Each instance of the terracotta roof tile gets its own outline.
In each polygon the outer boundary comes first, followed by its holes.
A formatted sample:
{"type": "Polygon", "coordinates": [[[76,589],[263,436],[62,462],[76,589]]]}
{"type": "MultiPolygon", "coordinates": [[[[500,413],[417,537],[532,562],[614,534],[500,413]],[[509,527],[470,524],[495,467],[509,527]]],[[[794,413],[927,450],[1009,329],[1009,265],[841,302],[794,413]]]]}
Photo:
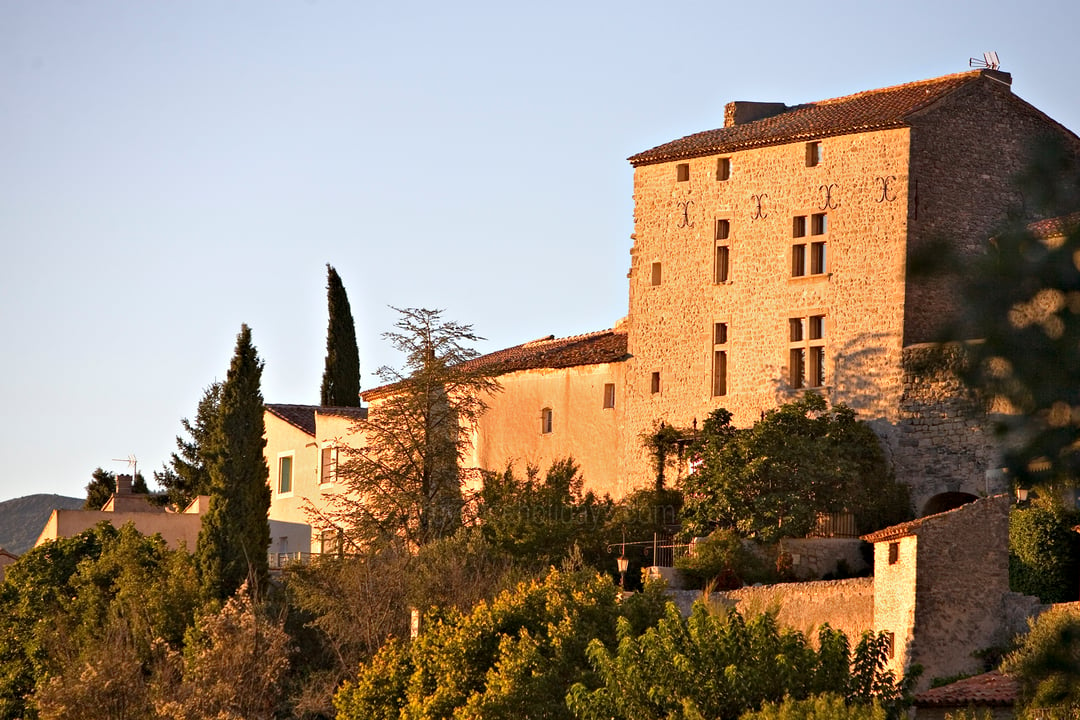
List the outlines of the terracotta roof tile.
{"type": "Polygon", "coordinates": [[[1001,494],[969,502],[952,509],[895,525],[887,527],[861,537],[862,541],[874,543],[894,540],[912,535],[923,525],[936,519],[950,514],[968,510],[977,503],[985,502],[1002,498],[1001,494]]]}
{"type": "Polygon", "coordinates": [[[914,704],[918,707],[947,707],[988,706],[1006,707],[1014,705],[1019,695],[1020,683],[1015,679],[994,671],[960,680],[951,684],[925,691],[916,696],[914,704]]]}
{"type": "Polygon", "coordinates": [[[367,408],[351,407],[326,407],[314,405],[280,404],[265,404],[266,410],[288,423],[314,437],[316,433],[316,414],[332,415],[357,419],[364,419],[367,415],[367,408]]]}
{"type": "Polygon", "coordinates": [[[1080,211],[1066,215],[1047,219],[1033,223],[1028,226],[1029,230],[1037,237],[1044,238],[1062,236],[1069,232],[1076,230],[1080,225],[1080,211]]]}
{"type": "MultiPolygon", "coordinates": [[[[562,338],[550,336],[480,356],[465,363],[465,367],[474,368],[486,367],[492,369],[496,375],[525,370],[547,368],[554,369],[617,362],[627,358],[627,331],[610,329],[592,333],[562,338]]],[[[394,385],[385,385],[362,392],[362,397],[369,399],[383,394],[394,385]]]]}
{"type": "Polygon", "coordinates": [[[977,80],[989,71],[975,70],[837,98],[794,106],[776,115],[755,121],[698,133],[661,145],[628,158],[632,165],[637,166],[673,160],[858,132],[864,132],[904,126],[910,116],[964,85],[977,80]]]}

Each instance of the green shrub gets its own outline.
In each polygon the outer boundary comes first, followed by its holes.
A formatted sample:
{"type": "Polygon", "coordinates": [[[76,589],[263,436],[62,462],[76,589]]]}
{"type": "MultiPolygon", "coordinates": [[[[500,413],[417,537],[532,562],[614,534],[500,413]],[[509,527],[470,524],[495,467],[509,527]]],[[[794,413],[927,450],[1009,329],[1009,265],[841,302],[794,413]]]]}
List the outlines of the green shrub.
{"type": "Polygon", "coordinates": [[[842,696],[830,693],[818,695],[802,700],[794,700],[789,696],[778,704],[766,702],[759,711],[744,714],[739,720],[886,720],[888,716],[885,710],[876,702],[870,705],[860,704],[848,704],[842,696]]]}
{"type": "Polygon", "coordinates": [[[676,560],[676,568],[698,588],[710,585],[717,590],[737,589],[745,584],[765,579],[767,570],[761,560],[745,547],[742,540],[733,530],[716,530],[702,541],[695,544],[693,553],[681,557],[676,560]]]}
{"type": "Polygon", "coordinates": [[[1023,508],[1014,508],[1010,514],[1009,553],[1010,586],[1013,591],[1036,596],[1046,603],[1073,601],[1077,599],[1080,580],[1078,570],[1080,537],[1071,529],[1080,522],[1080,513],[1045,499],[1040,499],[1023,508]]]}

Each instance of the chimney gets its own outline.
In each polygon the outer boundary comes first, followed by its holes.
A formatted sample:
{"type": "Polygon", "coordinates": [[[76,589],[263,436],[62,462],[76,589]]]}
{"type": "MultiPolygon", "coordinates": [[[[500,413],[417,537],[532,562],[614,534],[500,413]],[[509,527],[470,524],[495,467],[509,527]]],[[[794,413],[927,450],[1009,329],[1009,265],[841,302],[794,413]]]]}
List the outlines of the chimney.
{"type": "Polygon", "coordinates": [[[132,485],[133,479],[131,475],[118,475],[116,479],[116,495],[132,495],[132,485]]]}
{"type": "Polygon", "coordinates": [[[725,118],[724,127],[730,127],[751,122],[780,114],[790,109],[783,103],[776,103],[741,101],[736,101],[725,104],[725,118]]]}

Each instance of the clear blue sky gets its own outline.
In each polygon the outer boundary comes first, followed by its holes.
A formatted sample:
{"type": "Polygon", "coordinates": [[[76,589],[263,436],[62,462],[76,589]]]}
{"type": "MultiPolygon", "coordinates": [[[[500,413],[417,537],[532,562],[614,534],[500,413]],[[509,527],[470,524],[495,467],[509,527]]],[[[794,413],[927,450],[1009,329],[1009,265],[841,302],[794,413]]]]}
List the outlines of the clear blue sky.
{"type": "Polygon", "coordinates": [[[0,480],[0,500],[38,491],[80,496],[93,468],[125,469],[116,459],[134,454],[147,477],[169,457],[183,417],[192,415],[203,388],[225,374],[240,324],[248,322],[265,365],[263,392],[267,402],[317,403],[325,350],[325,262],[335,264],[349,291],[359,338],[363,385],[373,386],[376,366],[397,361],[379,339],[395,320],[387,305],[444,308],[449,319],[475,324],[486,352],[549,334],[563,336],[611,327],[626,312],[633,176],[625,157],[676,137],[722,125],[724,103],[733,100],[805,102],[957,72],[985,50],[997,50],[1017,94],[1076,132],[1080,127],[1080,82],[1076,53],[1080,5],[1073,0],[968,3],[915,0],[905,3],[563,2],[193,2],[0,0],[0,435],[6,468],[0,480]]]}

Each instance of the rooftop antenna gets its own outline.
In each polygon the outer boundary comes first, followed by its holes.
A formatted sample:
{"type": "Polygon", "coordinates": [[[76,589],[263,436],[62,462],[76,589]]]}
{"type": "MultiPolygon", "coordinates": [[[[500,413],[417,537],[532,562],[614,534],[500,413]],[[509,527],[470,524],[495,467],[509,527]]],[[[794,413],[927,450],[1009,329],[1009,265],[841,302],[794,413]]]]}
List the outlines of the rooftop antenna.
{"type": "Polygon", "coordinates": [[[992,70],[998,70],[1000,67],[1000,62],[996,51],[983,52],[983,59],[971,58],[969,60],[969,67],[973,67],[984,68],[992,70]]]}
{"type": "Polygon", "coordinates": [[[132,468],[132,478],[133,482],[137,474],[137,459],[134,454],[130,454],[126,459],[113,459],[114,462],[125,462],[128,467],[132,468]]]}

